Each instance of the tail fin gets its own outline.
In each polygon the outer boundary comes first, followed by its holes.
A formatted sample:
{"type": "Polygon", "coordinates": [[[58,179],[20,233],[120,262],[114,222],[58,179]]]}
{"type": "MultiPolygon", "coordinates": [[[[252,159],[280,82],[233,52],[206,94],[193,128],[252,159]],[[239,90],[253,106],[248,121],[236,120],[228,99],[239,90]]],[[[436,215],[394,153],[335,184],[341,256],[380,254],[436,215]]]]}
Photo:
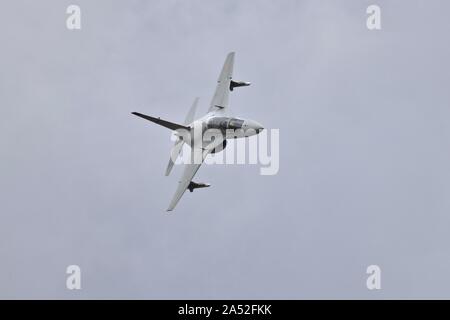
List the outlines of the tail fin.
{"type": "Polygon", "coordinates": [[[174,162],[178,157],[178,156],[182,149],[184,142],[180,137],[178,137],[173,146],[171,150],[171,152],[168,164],[166,170],[165,175],[168,176],[173,168],[174,162]]]}
{"type": "Polygon", "coordinates": [[[196,110],[198,103],[199,99],[200,98],[196,97],[190,109],[189,110],[188,114],[186,116],[184,124],[187,125],[193,122],[195,117],[196,110]]]}
{"type": "Polygon", "coordinates": [[[156,118],[139,113],[135,112],[132,112],[132,114],[140,117],[160,125],[170,129],[173,130],[181,129],[190,130],[190,128],[184,125],[179,124],[160,119],[161,118],[156,118]]]}
{"type": "MultiPolygon", "coordinates": [[[[174,162],[177,158],[182,149],[184,142],[180,137],[178,137],[173,146],[171,150],[170,158],[166,169],[165,175],[168,176],[173,168],[174,162]]],[[[198,104],[199,98],[197,97],[188,112],[185,119],[184,124],[187,125],[193,122],[195,117],[196,109],[198,104]]]]}

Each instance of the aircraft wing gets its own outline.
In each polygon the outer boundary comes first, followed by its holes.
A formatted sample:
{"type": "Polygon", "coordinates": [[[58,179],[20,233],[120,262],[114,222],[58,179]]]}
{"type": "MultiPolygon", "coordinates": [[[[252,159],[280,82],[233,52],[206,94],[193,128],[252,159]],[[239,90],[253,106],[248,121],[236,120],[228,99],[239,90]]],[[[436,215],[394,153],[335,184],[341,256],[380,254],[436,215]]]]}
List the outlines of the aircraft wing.
{"type": "Polygon", "coordinates": [[[221,72],[218,79],[218,83],[208,112],[212,112],[226,110],[228,106],[229,95],[230,89],[230,83],[232,78],[235,52],[230,52],[226,59],[221,72]]]}
{"type": "Polygon", "coordinates": [[[185,164],[184,170],[181,179],[178,184],[176,191],[168,208],[167,211],[172,211],[175,207],[183,195],[203,162],[208,154],[215,148],[221,144],[222,144],[223,140],[218,139],[214,141],[206,148],[202,150],[202,156],[201,163],[195,163],[185,164]]]}

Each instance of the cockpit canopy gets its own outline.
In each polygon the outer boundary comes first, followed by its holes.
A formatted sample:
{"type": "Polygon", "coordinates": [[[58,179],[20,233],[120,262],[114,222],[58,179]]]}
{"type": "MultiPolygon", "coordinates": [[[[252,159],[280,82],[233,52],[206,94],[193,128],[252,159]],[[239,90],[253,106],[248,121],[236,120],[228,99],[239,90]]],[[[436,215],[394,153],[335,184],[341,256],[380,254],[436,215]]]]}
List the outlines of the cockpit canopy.
{"type": "Polygon", "coordinates": [[[245,121],[237,118],[221,117],[213,117],[215,118],[211,118],[208,122],[208,128],[223,129],[221,130],[231,129],[235,130],[237,129],[241,129],[243,125],[244,122],[245,121]]]}

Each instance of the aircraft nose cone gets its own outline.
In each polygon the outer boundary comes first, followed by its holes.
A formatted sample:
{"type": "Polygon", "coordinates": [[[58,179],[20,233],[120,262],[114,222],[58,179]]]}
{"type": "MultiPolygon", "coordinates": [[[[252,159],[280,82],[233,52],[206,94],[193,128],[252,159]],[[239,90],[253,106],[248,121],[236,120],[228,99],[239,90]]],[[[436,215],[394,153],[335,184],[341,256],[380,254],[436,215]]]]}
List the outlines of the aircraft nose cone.
{"type": "Polygon", "coordinates": [[[257,129],[256,128],[257,133],[259,133],[264,130],[264,128],[260,123],[257,129]]]}
{"type": "Polygon", "coordinates": [[[265,129],[264,128],[261,124],[253,120],[247,120],[245,124],[245,125],[247,128],[248,129],[252,129],[256,131],[256,133],[258,133],[265,129]]]}

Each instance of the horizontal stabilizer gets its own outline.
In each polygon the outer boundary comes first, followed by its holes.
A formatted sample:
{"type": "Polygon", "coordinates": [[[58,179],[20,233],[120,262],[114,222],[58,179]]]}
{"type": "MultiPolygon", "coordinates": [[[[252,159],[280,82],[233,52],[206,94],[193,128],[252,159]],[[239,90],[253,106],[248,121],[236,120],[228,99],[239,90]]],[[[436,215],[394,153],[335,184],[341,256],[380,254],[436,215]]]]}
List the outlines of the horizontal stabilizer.
{"type": "Polygon", "coordinates": [[[132,112],[132,114],[147,120],[155,123],[172,130],[176,130],[181,129],[190,130],[190,128],[184,125],[179,124],[171,122],[164,120],[139,113],[135,112],[132,112]]]}

